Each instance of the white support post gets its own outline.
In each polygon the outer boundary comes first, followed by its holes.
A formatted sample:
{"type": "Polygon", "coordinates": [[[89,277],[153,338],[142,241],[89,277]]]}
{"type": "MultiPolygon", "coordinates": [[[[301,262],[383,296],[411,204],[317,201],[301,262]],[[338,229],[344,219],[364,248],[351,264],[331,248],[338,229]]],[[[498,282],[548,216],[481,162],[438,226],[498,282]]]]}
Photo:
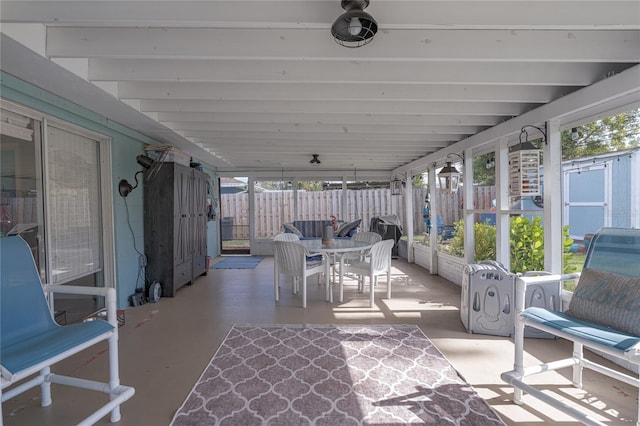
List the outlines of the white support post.
{"type": "Polygon", "coordinates": [[[293,205],[294,211],[292,221],[295,220],[299,219],[298,195],[298,179],[294,178],[292,182],[293,192],[293,205]]]}
{"type": "Polygon", "coordinates": [[[543,145],[544,175],[544,220],[544,260],[545,270],[554,274],[562,274],[563,259],[562,216],[562,191],[558,190],[562,185],[562,171],[561,167],[562,155],[561,136],[558,121],[554,119],[547,122],[547,143],[543,145]]]}
{"type": "Polygon", "coordinates": [[[430,272],[433,276],[438,274],[438,264],[437,251],[438,233],[437,216],[439,208],[436,195],[436,168],[435,163],[428,170],[429,193],[430,201],[431,228],[429,236],[429,243],[431,260],[430,265],[431,265],[430,272]]]}
{"type": "Polygon", "coordinates": [[[464,151],[463,178],[464,204],[463,208],[464,226],[464,259],[466,263],[473,263],[475,260],[475,231],[473,191],[473,154],[471,149],[467,149],[464,151]]]}
{"type": "Polygon", "coordinates": [[[342,182],[341,205],[342,203],[341,215],[340,219],[346,222],[349,214],[348,207],[347,186],[347,182],[348,178],[345,176],[343,176],[342,182]]]}
{"type": "MultiPolygon", "coordinates": [[[[631,212],[630,217],[631,219],[630,228],[640,228],[640,195],[639,191],[631,191],[630,198],[631,196],[631,212]]],[[[640,188],[640,151],[633,151],[631,154],[631,164],[630,168],[631,178],[631,188],[640,188]]],[[[640,416],[639,421],[640,423],[640,416]]]]}
{"type": "Polygon", "coordinates": [[[248,182],[248,190],[249,222],[249,231],[250,249],[256,247],[255,234],[255,192],[254,188],[255,180],[253,177],[249,177],[248,182]]]}
{"type": "Polygon", "coordinates": [[[510,268],[510,222],[509,185],[508,150],[508,139],[504,137],[499,140],[495,156],[496,202],[496,260],[504,265],[505,267],[510,268]]]}
{"type": "Polygon", "coordinates": [[[405,229],[407,237],[407,260],[410,264],[414,262],[413,249],[412,251],[413,244],[414,226],[413,228],[414,216],[413,199],[412,176],[411,172],[407,172],[405,178],[405,189],[404,193],[405,207],[405,229]]]}

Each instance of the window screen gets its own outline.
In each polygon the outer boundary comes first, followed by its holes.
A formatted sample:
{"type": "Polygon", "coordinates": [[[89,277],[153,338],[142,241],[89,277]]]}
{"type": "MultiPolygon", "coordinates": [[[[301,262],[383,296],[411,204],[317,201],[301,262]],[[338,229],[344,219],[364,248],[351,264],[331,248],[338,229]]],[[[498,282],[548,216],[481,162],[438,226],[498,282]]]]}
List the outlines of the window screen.
{"type": "Polygon", "coordinates": [[[51,278],[53,284],[62,284],[95,273],[101,269],[101,230],[102,224],[100,212],[99,157],[99,142],[93,139],[48,125],[47,130],[47,198],[49,210],[49,221],[51,256],[51,278]]]}

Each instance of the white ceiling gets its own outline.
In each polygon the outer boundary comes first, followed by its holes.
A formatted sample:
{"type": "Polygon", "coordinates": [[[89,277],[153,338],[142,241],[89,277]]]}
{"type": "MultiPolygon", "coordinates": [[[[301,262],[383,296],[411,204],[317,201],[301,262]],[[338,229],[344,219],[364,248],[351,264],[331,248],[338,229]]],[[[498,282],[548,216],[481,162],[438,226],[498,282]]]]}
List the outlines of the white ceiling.
{"type": "MultiPolygon", "coordinates": [[[[44,24],[42,49],[45,56],[95,83],[146,116],[135,122],[129,117],[121,120],[140,131],[173,144],[223,171],[308,169],[312,153],[320,154],[320,169],[335,170],[366,169],[388,172],[562,97],[640,63],[640,1],[444,0],[372,0],[366,11],[377,20],[379,30],[371,44],[353,50],[336,44],[328,31],[333,21],[343,13],[339,0],[228,1],[1,1],[1,23],[44,24]],[[175,132],[162,131],[156,121],[175,132]]],[[[3,54],[2,69],[11,74],[11,61],[19,61],[3,54]]],[[[6,24],[2,31],[14,37],[18,27],[6,24]]]]}

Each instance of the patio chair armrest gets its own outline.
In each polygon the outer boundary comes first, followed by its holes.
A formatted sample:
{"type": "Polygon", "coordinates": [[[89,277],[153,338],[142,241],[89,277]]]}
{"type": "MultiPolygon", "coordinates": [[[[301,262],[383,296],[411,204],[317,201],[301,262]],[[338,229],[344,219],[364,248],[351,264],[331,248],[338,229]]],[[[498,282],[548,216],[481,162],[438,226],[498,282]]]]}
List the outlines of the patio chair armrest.
{"type": "Polygon", "coordinates": [[[627,350],[625,351],[624,358],[630,360],[636,364],[640,364],[640,343],[638,343],[633,346],[627,350]]]}
{"type": "Polygon", "coordinates": [[[515,309],[516,315],[525,309],[525,297],[527,286],[531,285],[535,285],[579,279],[581,273],[564,274],[554,274],[534,276],[517,276],[515,282],[515,309]]]}
{"type": "MultiPolygon", "coordinates": [[[[91,287],[67,285],[45,284],[43,288],[46,294],[49,295],[54,293],[69,294],[95,296],[100,296],[105,298],[105,304],[107,311],[107,316],[108,322],[112,324],[117,329],[118,325],[117,321],[116,304],[116,292],[114,288],[110,287],[91,287]]],[[[53,311],[54,302],[52,297],[48,297],[51,310],[53,311]]]]}

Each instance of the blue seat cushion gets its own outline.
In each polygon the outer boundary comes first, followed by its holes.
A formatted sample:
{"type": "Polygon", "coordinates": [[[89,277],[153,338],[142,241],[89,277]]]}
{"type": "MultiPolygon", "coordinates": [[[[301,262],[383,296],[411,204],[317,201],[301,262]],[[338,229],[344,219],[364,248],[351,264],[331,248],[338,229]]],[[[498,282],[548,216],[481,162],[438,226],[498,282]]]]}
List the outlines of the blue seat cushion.
{"type": "Polygon", "coordinates": [[[10,345],[0,347],[0,362],[3,368],[12,375],[45,361],[91,339],[98,337],[114,329],[110,323],[102,320],[93,321],[54,327],[42,334],[34,335],[10,345]]]}
{"type": "Polygon", "coordinates": [[[615,330],[611,328],[579,319],[561,312],[534,307],[530,307],[520,314],[525,319],[548,326],[561,332],[567,335],[583,339],[605,347],[616,349],[624,352],[635,345],[640,344],[640,336],[636,336],[615,330]]]}

